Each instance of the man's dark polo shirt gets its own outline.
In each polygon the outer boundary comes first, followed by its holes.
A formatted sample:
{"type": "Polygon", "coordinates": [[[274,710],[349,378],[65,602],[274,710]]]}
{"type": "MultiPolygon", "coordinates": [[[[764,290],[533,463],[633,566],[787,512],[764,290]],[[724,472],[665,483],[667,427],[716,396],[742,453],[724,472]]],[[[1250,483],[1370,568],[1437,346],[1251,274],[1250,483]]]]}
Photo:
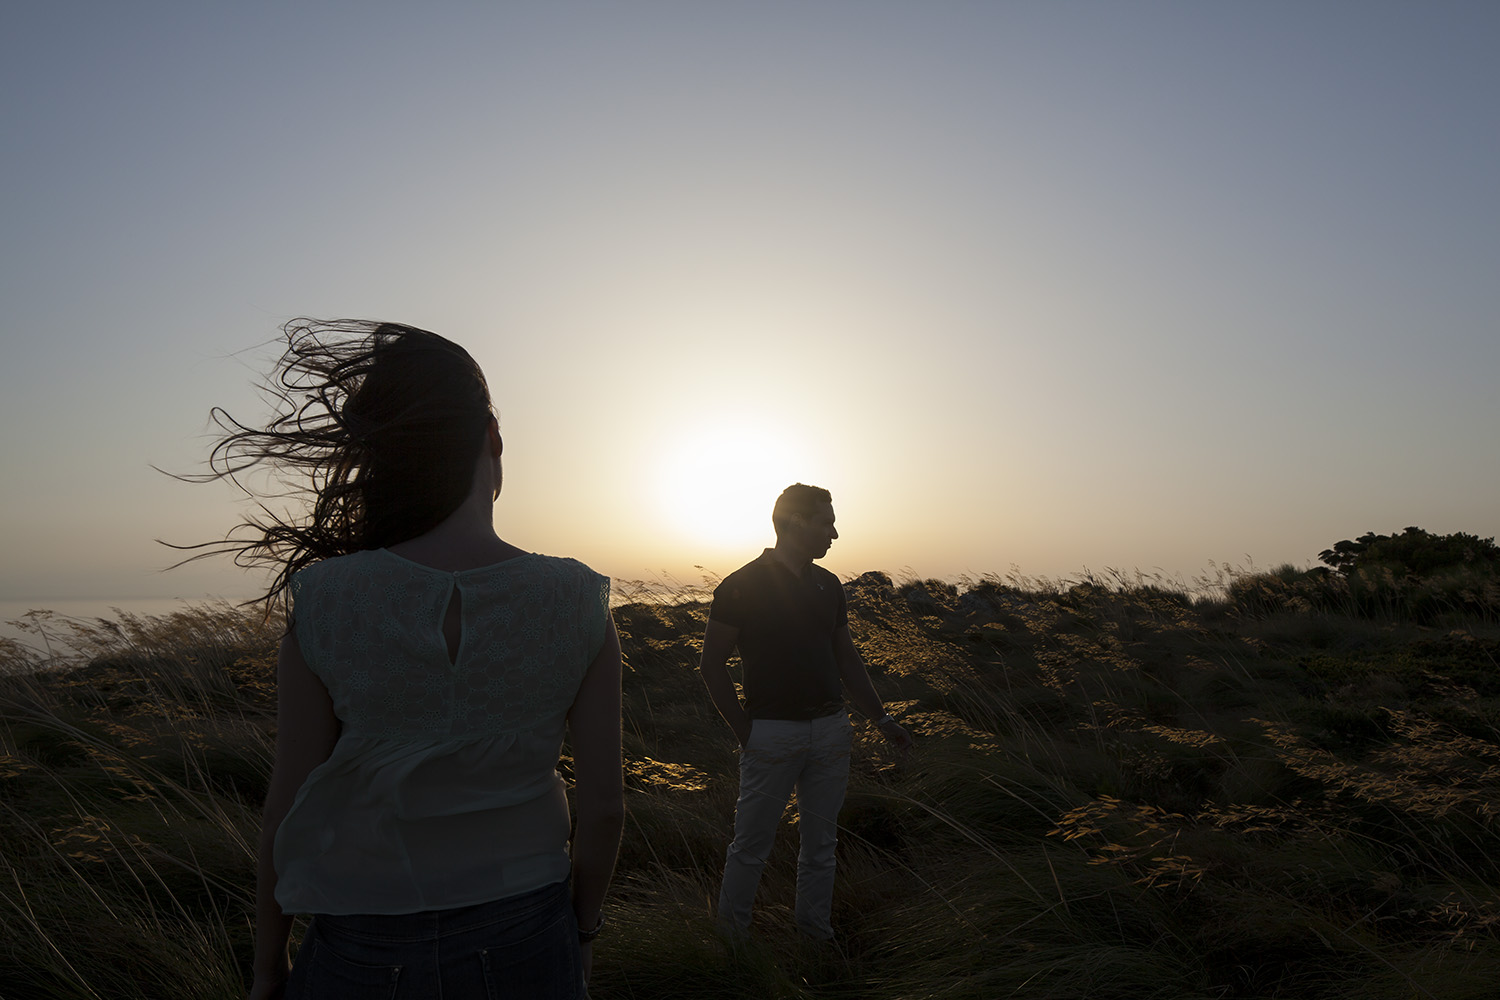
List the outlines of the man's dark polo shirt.
{"type": "Polygon", "coordinates": [[[715,590],[709,619],[739,628],[737,644],[742,663],[747,713],[751,719],[804,720],[826,716],[843,708],[843,693],[834,644],[834,632],[848,622],[844,589],[834,574],[813,564],[799,578],[767,548],[760,557],[726,577],[715,590]]]}

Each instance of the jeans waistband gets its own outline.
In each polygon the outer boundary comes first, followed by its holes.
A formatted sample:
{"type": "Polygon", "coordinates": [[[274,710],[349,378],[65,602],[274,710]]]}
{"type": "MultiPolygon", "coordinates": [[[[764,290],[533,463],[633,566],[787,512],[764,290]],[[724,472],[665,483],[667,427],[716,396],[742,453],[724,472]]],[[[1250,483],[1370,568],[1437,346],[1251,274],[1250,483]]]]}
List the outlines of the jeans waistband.
{"type": "Polygon", "coordinates": [[[342,936],[390,942],[431,940],[491,925],[524,922],[553,908],[570,906],[569,882],[562,881],[514,896],[475,905],[405,914],[313,915],[319,931],[331,937],[342,936]]]}
{"type": "Polygon", "coordinates": [[[805,712],[783,712],[773,717],[766,717],[758,716],[752,717],[752,721],[794,721],[799,722],[814,721],[827,718],[845,712],[845,706],[843,702],[833,702],[810,709],[805,712]]]}

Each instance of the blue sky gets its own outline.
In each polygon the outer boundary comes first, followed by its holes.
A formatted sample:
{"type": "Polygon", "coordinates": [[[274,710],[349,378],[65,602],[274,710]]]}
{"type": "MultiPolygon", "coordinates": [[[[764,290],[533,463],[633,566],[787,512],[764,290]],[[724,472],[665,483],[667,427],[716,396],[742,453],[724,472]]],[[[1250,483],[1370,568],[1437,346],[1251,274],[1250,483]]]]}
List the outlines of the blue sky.
{"type": "Polygon", "coordinates": [[[1067,574],[1113,566],[1193,577],[1213,563],[1305,563],[1338,538],[1405,527],[1500,534],[1500,474],[1496,460],[1500,228],[1500,7],[1486,3],[849,3],[11,4],[0,39],[0,204],[5,363],[0,369],[0,598],[248,594],[256,583],[229,567],[200,564],[161,575],[169,555],[152,541],[212,538],[237,516],[227,488],[183,486],[150,469],[193,470],[205,455],[211,405],[252,420],[262,408],[249,386],[279,325],[297,315],[391,318],[435,329],[469,347],[490,374],[507,440],[507,485],[496,523],[517,545],[581,558],[618,577],[729,571],[770,541],[768,510],[778,487],[798,478],[832,488],[844,536],[825,562],[837,572],[1067,574]]]}

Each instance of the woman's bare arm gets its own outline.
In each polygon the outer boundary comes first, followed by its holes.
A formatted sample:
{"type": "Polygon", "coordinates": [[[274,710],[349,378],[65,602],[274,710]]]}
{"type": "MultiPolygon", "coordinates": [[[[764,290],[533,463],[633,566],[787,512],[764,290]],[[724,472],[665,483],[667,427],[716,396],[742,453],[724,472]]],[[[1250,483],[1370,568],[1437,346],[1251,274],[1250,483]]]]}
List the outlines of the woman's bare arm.
{"type": "Polygon", "coordinates": [[[577,819],[572,846],[573,906],[581,929],[595,927],[616,861],[624,823],[624,805],[621,745],[621,656],[618,636],[611,618],[603,646],[588,669],[568,716],[575,779],[574,802],[577,819]]]}
{"type": "Polygon", "coordinates": [[[256,926],[253,997],[275,995],[291,970],[287,952],[292,917],[283,913],[274,896],[277,879],[272,853],[275,834],[310,771],[329,758],[341,730],[328,690],[308,666],[294,636],[289,632],[281,642],[277,665],[278,712],[275,762],[264,809],[258,859],[256,897],[256,926]]]}

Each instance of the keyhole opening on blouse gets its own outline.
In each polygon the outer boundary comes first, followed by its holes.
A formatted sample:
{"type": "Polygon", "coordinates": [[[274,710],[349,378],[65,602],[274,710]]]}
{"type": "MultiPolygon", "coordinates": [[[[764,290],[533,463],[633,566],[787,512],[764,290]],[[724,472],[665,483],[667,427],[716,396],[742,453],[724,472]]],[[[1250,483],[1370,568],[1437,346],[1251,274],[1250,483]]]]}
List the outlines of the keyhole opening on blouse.
{"type": "Polygon", "coordinates": [[[462,638],[462,599],[460,591],[455,581],[451,591],[442,627],[447,649],[450,665],[456,665],[457,659],[462,638]]]}

